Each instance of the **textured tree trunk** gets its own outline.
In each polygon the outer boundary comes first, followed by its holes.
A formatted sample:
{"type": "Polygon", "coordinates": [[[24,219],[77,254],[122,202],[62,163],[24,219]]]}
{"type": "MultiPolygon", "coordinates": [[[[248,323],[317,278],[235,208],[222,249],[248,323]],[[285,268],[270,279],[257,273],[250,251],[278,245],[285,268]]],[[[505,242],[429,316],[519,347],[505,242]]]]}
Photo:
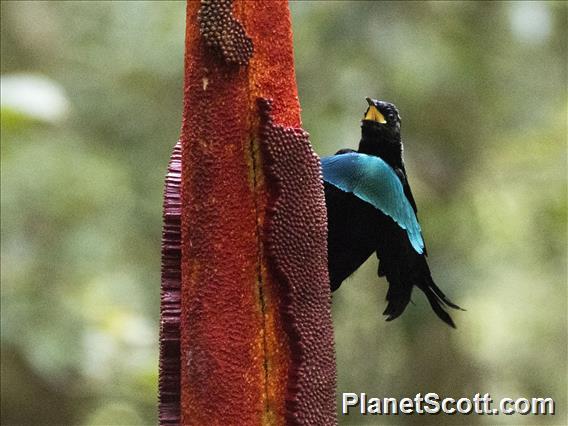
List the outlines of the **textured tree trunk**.
{"type": "Polygon", "coordinates": [[[185,68],[184,111],[180,142],[174,150],[165,190],[162,260],[162,304],[160,346],[160,424],[335,424],[335,365],[327,267],[326,215],[319,160],[310,147],[307,134],[301,129],[300,112],[294,73],[292,38],[288,6],[286,1],[188,1],[185,68]]]}

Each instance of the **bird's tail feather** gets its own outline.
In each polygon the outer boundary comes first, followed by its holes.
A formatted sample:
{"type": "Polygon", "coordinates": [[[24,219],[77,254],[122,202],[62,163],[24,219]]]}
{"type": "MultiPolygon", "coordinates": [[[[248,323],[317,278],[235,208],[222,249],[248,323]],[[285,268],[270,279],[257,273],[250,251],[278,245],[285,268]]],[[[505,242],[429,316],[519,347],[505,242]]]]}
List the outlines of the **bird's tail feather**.
{"type": "Polygon", "coordinates": [[[430,281],[429,286],[431,289],[440,300],[446,305],[454,309],[465,311],[465,309],[464,309],[450,301],[447,297],[441,290],[434,282],[431,278],[430,281]]]}
{"type": "Polygon", "coordinates": [[[410,301],[412,289],[412,285],[406,284],[400,281],[389,283],[389,287],[387,293],[386,299],[388,303],[383,315],[387,316],[386,321],[392,321],[401,315],[410,301]]]}
{"type": "Polygon", "coordinates": [[[433,310],[440,319],[452,327],[456,329],[455,323],[447,312],[443,307],[450,307],[459,310],[463,310],[462,308],[450,301],[447,297],[434,282],[430,276],[425,286],[418,286],[425,294],[433,310]]]}
{"type": "MultiPolygon", "coordinates": [[[[447,297],[435,283],[428,273],[421,279],[422,283],[415,285],[424,292],[434,312],[440,319],[451,327],[456,328],[455,324],[451,317],[444,308],[449,307],[454,309],[463,310],[462,308],[450,301],[447,297]]],[[[402,314],[411,300],[411,296],[413,285],[411,280],[391,280],[387,294],[386,299],[388,303],[383,315],[387,316],[386,321],[392,321],[402,314]]]]}

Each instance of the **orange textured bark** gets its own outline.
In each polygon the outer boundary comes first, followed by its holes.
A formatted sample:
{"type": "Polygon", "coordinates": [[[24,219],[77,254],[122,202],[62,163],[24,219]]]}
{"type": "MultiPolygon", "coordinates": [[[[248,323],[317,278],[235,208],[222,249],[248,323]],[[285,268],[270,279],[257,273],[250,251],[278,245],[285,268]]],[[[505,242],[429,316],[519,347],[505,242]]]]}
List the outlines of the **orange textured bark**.
{"type": "MultiPolygon", "coordinates": [[[[301,274],[299,282],[286,276],[286,267],[279,269],[274,253],[285,259],[286,242],[271,252],[267,242],[271,222],[280,192],[277,174],[266,174],[267,162],[264,136],[267,118],[259,113],[258,99],[273,99],[269,120],[287,127],[300,127],[301,121],[294,71],[291,25],[287,1],[204,0],[188,2],[187,13],[184,107],[182,130],[181,238],[180,397],[180,423],[185,424],[231,424],[246,425],[298,423],[311,424],[334,424],[335,415],[333,390],[335,382],[328,280],[325,268],[325,233],[320,232],[325,222],[325,210],[317,160],[313,161],[313,154],[305,136],[300,142],[312,171],[306,175],[313,179],[306,193],[315,201],[298,207],[315,206],[309,217],[317,216],[315,234],[307,239],[316,259],[305,258],[306,266],[315,265],[316,274],[301,274]],[[301,313],[297,298],[305,294],[315,294],[308,301],[320,305],[317,318],[301,313]],[[315,343],[313,335],[324,335],[325,345],[314,351],[302,345],[315,343]],[[298,401],[298,395],[313,393],[325,402],[298,401]],[[315,282],[307,285],[317,286],[317,291],[305,293],[296,289],[305,286],[301,279],[315,282]],[[324,373],[312,372],[320,360],[324,365],[324,373]],[[299,327],[294,322],[303,320],[307,323],[299,327]],[[304,384],[313,381],[313,388],[304,384]],[[304,394],[297,389],[304,385],[304,394]]],[[[302,235],[297,236],[292,248],[302,247],[302,235]]],[[[283,146],[288,149],[295,141],[290,138],[283,146]]],[[[308,225],[301,232],[311,232],[308,225]]]]}

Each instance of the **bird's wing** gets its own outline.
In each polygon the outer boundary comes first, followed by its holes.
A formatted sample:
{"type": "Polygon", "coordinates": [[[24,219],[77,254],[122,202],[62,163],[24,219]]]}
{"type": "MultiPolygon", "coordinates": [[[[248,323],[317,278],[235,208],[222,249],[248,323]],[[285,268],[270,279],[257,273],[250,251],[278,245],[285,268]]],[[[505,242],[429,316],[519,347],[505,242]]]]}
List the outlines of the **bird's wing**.
{"type": "Polygon", "coordinates": [[[406,196],[401,182],[393,169],[384,161],[378,157],[357,153],[348,153],[340,155],[321,158],[324,180],[344,191],[352,193],[364,201],[369,203],[393,219],[401,228],[406,230],[412,246],[417,253],[422,254],[424,249],[424,244],[421,234],[421,229],[412,206],[406,196]]]}
{"type": "MultiPolygon", "coordinates": [[[[408,178],[405,170],[404,163],[402,163],[400,168],[395,168],[395,171],[402,183],[404,192],[406,197],[409,201],[413,209],[416,216],[417,216],[417,207],[410,186],[408,182],[408,178]]],[[[427,255],[427,248],[424,242],[424,255],[427,255]]],[[[381,276],[383,275],[378,274],[381,276]]]]}
{"type": "Polygon", "coordinates": [[[402,183],[404,192],[414,210],[415,214],[417,214],[417,207],[411,190],[410,186],[408,182],[408,178],[405,169],[403,164],[401,168],[396,168],[395,171],[402,183]]]}

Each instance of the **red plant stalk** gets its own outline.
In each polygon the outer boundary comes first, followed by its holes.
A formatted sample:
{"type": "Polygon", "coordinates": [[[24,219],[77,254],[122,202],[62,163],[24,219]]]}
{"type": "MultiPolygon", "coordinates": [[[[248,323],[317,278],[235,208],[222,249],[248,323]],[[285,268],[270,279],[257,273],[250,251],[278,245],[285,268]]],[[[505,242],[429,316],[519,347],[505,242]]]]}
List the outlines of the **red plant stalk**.
{"type": "Polygon", "coordinates": [[[291,26],[287,1],[204,0],[187,4],[184,110],[181,138],[181,161],[175,150],[166,184],[164,211],[165,222],[162,255],[162,306],[160,348],[160,424],[236,424],[240,425],[305,424],[335,424],[335,365],[326,252],[326,215],[319,161],[302,129],[294,70],[291,26]]]}

